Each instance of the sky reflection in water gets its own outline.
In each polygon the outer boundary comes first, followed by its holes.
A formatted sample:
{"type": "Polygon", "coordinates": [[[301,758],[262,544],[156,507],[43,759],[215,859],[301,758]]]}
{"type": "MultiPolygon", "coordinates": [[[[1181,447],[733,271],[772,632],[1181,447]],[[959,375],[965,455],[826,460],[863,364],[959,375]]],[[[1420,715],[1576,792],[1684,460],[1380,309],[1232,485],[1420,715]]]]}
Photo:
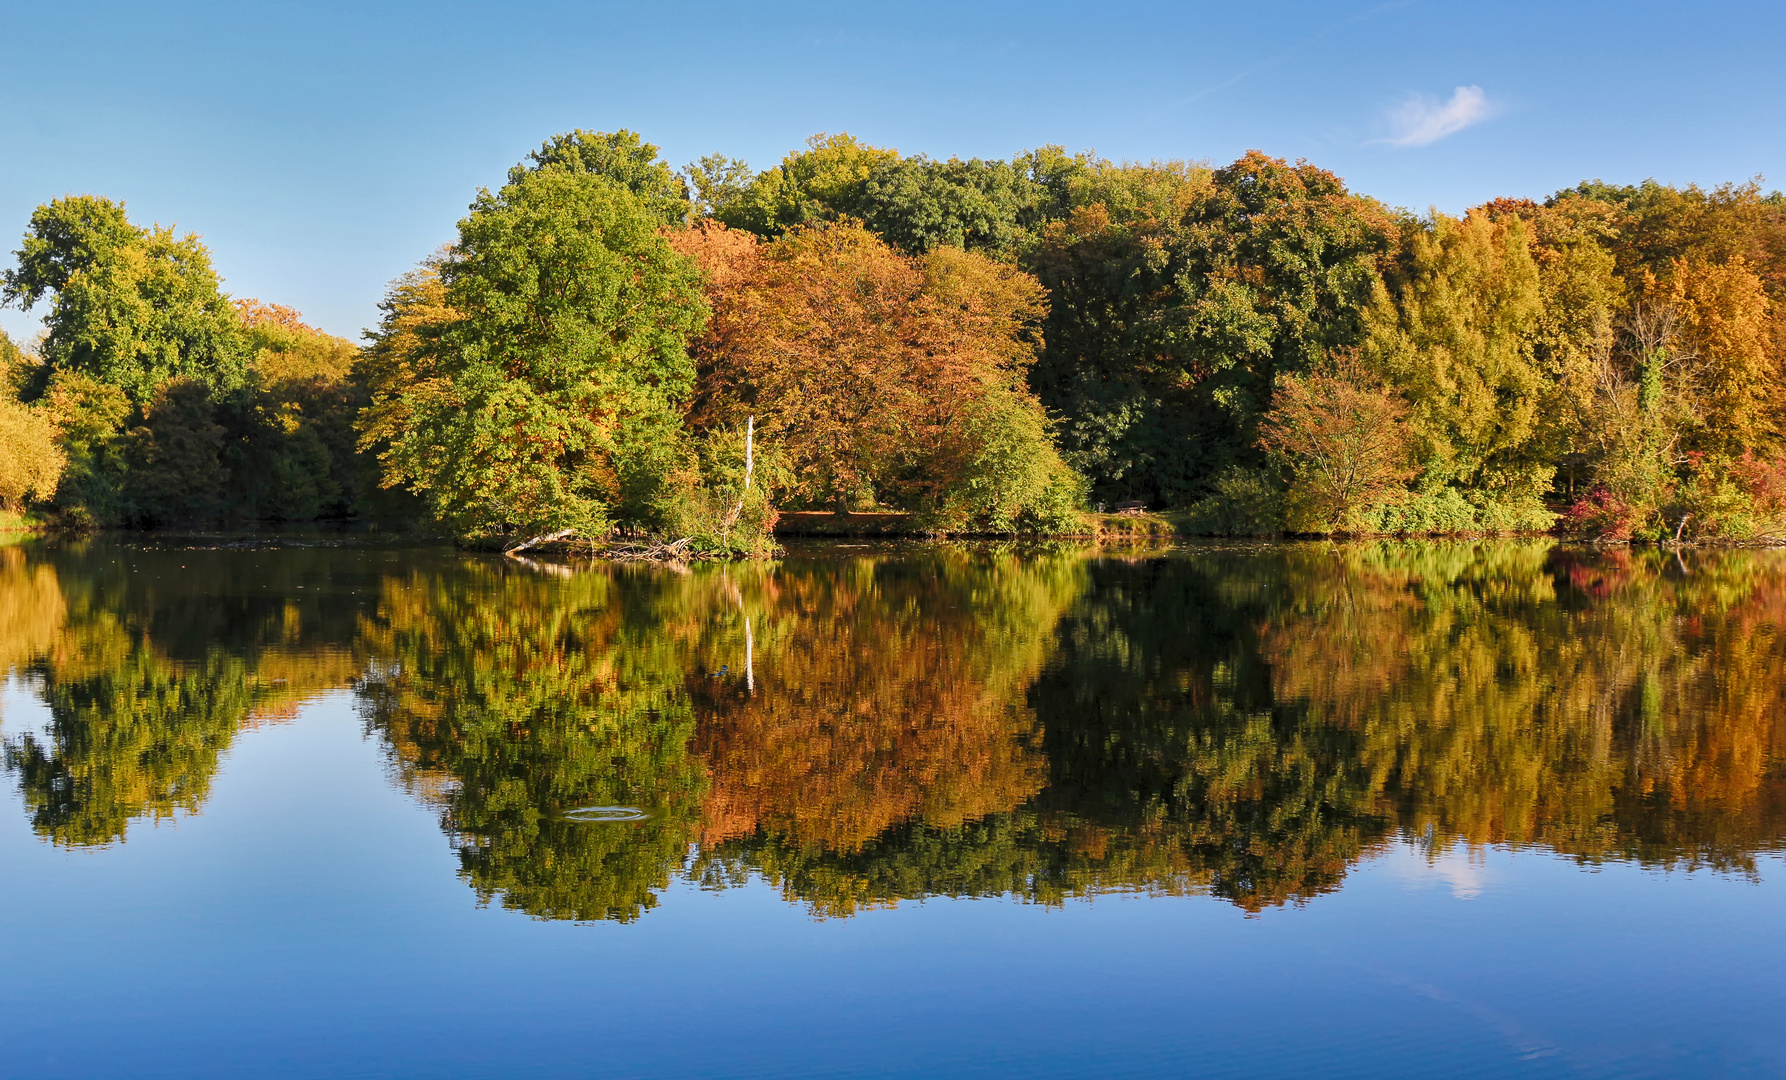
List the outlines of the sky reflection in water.
{"type": "Polygon", "coordinates": [[[1590,552],[1531,542],[1186,549],[1130,558],[972,548],[806,549],[771,567],[581,567],[569,575],[449,552],[360,548],[188,549],[171,546],[0,547],[0,668],[12,669],[2,721],[14,798],[0,813],[5,915],[19,933],[0,952],[0,1004],[15,1021],[1,1075],[813,1075],[1179,1072],[1197,1075],[1779,1075],[1786,1069],[1778,889],[1786,821],[1786,559],[1772,552],[1590,552]]]}

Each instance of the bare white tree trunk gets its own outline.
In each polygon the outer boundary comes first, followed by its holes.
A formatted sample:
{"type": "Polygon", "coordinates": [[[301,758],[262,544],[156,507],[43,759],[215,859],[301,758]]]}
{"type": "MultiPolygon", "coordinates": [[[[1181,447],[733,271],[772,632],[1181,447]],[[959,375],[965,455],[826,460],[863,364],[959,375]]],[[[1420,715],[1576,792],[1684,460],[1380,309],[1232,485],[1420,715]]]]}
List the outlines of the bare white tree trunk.
{"type": "Polygon", "coordinates": [[[750,415],[747,422],[746,469],[743,493],[737,505],[725,520],[723,528],[729,531],[735,523],[741,513],[751,487],[754,468],[754,415],[750,415]]]}

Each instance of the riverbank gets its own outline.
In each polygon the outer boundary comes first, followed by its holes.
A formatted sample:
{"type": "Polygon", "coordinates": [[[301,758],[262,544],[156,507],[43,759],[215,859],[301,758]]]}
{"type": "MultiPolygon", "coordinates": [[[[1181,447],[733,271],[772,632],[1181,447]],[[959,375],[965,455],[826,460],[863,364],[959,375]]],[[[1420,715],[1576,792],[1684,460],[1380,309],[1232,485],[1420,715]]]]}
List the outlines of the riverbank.
{"type": "Polygon", "coordinates": [[[41,520],[32,515],[15,513],[11,511],[0,510],[0,536],[33,534],[45,531],[45,527],[41,520]]]}
{"type": "MultiPolygon", "coordinates": [[[[897,512],[865,512],[842,514],[826,511],[796,511],[781,514],[774,528],[776,537],[823,538],[927,538],[942,535],[963,538],[1008,536],[1012,534],[971,532],[941,534],[921,526],[913,515],[897,512]]],[[[1080,526],[1068,532],[1022,535],[1046,539],[1165,539],[1189,534],[1183,531],[1187,515],[1131,513],[1087,513],[1080,515],[1080,526]]]]}

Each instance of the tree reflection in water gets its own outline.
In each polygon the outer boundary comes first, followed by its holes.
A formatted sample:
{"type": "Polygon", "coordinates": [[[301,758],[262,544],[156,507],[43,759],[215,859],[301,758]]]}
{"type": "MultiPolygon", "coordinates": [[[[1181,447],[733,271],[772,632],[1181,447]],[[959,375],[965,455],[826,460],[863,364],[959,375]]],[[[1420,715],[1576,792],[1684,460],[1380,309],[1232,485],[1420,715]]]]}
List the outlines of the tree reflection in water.
{"type": "Polygon", "coordinates": [[[6,753],[40,835],[65,845],[110,843],[134,820],[199,810],[224,749],[245,725],[289,716],[308,695],[351,684],[399,782],[436,811],[479,898],[543,918],[632,920],[677,879],[718,887],[759,876],[827,917],[928,895],[1009,895],[1044,903],[1111,890],[1214,894],[1252,911],[1338,889],[1350,867],[1400,837],[1419,837],[1435,856],[1452,844],[1535,844],[1588,862],[1611,859],[1748,874],[1786,835],[1786,558],[1775,552],[1586,551],[1536,541],[1191,548],[1123,558],[1083,551],[952,547],[817,550],[773,564],[660,568],[528,565],[490,558],[336,549],[262,551],[0,550],[0,662],[33,678],[52,715],[47,733],[9,732],[6,753]]]}
{"type": "Polygon", "coordinates": [[[0,676],[9,671],[37,683],[52,718],[48,731],[11,734],[6,740],[6,765],[17,774],[36,833],[56,843],[73,846],[106,845],[124,838],[130,821],[163,819],[200,811],[223,755],[240,729],[291,718],[300,702],[322,689],[346,687],[363,666],[353,651],[354,619],[344,615],[343,596],[327,586],[335,553],[315,550],[245,552],[230,560],[205,551],[101,548],[77,544],[44,553],[0,546],[0,676]]]}

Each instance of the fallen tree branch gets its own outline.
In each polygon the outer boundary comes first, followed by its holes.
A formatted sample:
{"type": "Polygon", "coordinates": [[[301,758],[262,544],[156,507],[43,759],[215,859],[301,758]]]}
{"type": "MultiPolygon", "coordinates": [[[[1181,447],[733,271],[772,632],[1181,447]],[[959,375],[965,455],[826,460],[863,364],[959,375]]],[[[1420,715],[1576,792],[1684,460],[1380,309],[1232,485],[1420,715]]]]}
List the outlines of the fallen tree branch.
{"type": "Polygon", "coordinates": [[[536,536],[505,549],[503,553],[509,556],[514,556],[523,551],[542,543],[547,543],[563,539],[573,535],[574,529],[565,529],[553,533],[536,536]]]}
{"type": "Polygon", "coordinates": [[[671,542],[648,541],[610,545],[606,552],[607,558],[623,561],[658,561],[663,562],[682,561],[689,556],[688,546],[693,542],[694,537],[685,537],[671,542]]]}

